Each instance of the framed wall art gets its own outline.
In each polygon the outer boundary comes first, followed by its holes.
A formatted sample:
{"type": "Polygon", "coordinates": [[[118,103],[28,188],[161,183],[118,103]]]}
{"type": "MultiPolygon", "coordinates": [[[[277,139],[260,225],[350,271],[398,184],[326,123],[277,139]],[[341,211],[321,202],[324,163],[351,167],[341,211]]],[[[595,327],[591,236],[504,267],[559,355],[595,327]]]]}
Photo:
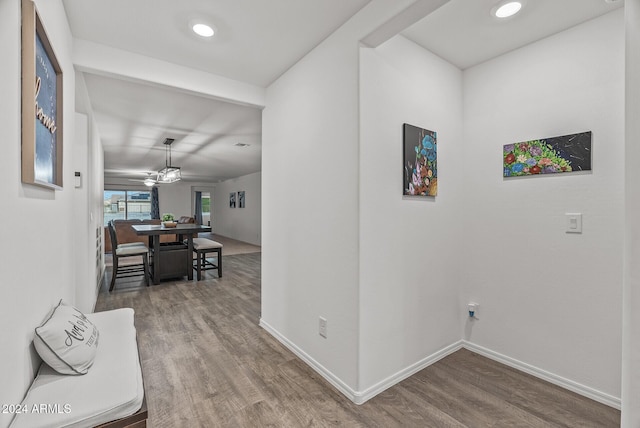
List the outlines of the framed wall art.
{"type": "Polygon", "coordinates": [[[22,0],[22,161],[22,182],[54,189],[63,188],[63,140],[62,136],[63,112],[63,73],[35,6],[33,0],[22,0]]]}
{"type": "Polygon", "coordinates": [[[436,196],[438,183],[437,174],[437,134],[438,133],[404,123],[403,128],[403,195],[416,196],[436,196]]]}
{"type": "Polygon", "coordinates": [[[239,208],[244,208],[245,206],[245,191],[239,191],[238,194],[238,204],[239,208]]]}
{"type": "Polygon", "coordinates": [[[229,207],[231,208],[235,208],[236,206],[236,194],[235,192],[231,192],[229,195],[229,207]]]}
{"type": "Polygon", "coordinates": [[[503,146],[503,176],[508,177],[547,174],[553,174],[580,171],[591,171],[591,155],[592,133],[589,131],[580,133],[535,140],[531,140],[503,146]]]}

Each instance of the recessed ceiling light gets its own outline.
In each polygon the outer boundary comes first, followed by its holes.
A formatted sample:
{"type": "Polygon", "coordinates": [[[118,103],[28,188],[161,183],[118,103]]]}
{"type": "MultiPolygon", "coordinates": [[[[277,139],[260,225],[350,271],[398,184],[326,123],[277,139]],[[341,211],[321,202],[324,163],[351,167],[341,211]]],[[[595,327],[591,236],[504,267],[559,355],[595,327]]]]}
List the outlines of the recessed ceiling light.
{"type": "Polygon", "coordinates": [[[235,146],[242,147],[247,147],[251,145],[246,143],[241,143],[239,142],[235,144],[235,146]]]}
{"type": "Polygon", "coordinates": [[[522,7],[522,3],[517,1],[511,1],[513,2],[508,2],[501,5],[496,9],[494,13],[496,17],[501,18],[506,18],[514,15],[519,12],[522,7]]]}
{"type": "Polygon", "coordinates": [[[202,23],[197,23],[192,25],[192,30],[198,35],[202,37],[212,37],[215,33],[214,29],[210,26],[202,23]]]}

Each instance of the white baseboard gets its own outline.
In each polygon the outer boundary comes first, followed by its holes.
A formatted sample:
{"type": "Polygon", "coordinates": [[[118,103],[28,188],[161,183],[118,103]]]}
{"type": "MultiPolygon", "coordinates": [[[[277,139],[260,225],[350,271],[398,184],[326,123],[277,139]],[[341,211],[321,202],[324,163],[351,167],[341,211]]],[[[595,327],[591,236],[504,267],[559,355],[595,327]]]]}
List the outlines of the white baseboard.
{"type": "Polygon", "coordinates": [[[459,349],[464,348],[488,358],[514,368],[586,397],[619,410],[621,409],[621,399],[549,372],[467,341],[461,340],[450,345],[401,370],[372,386],[362,391],[357,391],[350,387],[329,370],[303,351],[261,318],[259,325],[272,335],[349,399],[356,404],[362,404],[384,391],[459,349]]]}
{"type": "Polygon", "coordinates": [[[261,318],[259,324],[263,328],[319,374],[343,394],[352,401],[357,403],[356,398],[358,394],[350,387],[326,368],[306,353],[271,326],[261,318]]]}
{"type": "Polygon", "coordinates": [[[619,410],[621,409],[621,399],[595,389],[565,378],[499,353],[467,341],[462,341],[462,347],[478,354],[539,378],[593,400],[609,406],[619,410]]]}
{"type": "Polygon", "coordinates": [[[262,319],[260,319],[259,325],[273,336],[325,379],[344,395],[356,404],[362,404],[380,393],[448,355],[462,348],[462,341],[456,342],[405,368],[372,386],[363,391],[357,391],[350,387],[334,374],[311,357],[262,319]]]}
{"type": "Polygon", "coordinates": [[[427,367],[454,352],[462,348],[463,344],[462,339],[434,353],[411,365],[405,368],[372,386],[360,392],[356,396],[356,400],[352,400],[357,404],[362,404],[387,389],[406,379],[421,370],[427,367]]]}

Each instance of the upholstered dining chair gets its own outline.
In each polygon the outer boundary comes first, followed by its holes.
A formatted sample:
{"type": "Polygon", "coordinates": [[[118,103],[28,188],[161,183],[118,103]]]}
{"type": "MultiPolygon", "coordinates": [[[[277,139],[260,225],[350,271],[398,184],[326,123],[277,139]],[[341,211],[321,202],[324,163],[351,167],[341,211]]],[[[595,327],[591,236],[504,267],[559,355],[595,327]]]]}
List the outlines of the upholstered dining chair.
{"type": "Polygon", "coordinates": [[[144,275],[146,285],[149,286],[149,263],[148,256],[149,250],[147,246],[142,243],[127,243],[118,245],[117,240],[117,235],[113,224],[110,220],[108,226],[111,242],[113,265],[112,274],[109,291],[114,290],[116,278],[123,278],[144,275]],[[120,266],[119,259],[129,257],[135,257],[140,255],[143,259],[141,264],[126,265],[120,266]]]}
{"type": "Polygon", "coordinates": [[[193,238],[193,249],[196,259],[193,267],[197,273],[197,279],[198,281],[202,279],[202,272],[206,270],[217,269],[218,277],[222,278],[222,251],[223,245],[219,242],[204,238],[193,238]],[[210,253],[216,253],[216,261],[215,263],[207,259],[206,255],[210,253]]]}

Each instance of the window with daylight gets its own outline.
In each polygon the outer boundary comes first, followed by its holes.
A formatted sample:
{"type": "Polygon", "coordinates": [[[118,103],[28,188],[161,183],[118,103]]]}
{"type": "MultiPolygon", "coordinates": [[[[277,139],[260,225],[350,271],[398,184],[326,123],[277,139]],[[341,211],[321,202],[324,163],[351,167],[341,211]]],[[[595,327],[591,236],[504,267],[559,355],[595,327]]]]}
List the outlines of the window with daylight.
{"type": "Polygon", "coordinates": [[[115,190],[104,190],[104,225],[106,226],[109,221],[117,219],[151,219],[151,193],[147,191],[115,190]]]}
{"type": "Polygon", "coordinates": [[[210,215],[210,196],[207,194],[203,194],[202,197],[202,212],[203,216],[208,215],[210,215]]]}

